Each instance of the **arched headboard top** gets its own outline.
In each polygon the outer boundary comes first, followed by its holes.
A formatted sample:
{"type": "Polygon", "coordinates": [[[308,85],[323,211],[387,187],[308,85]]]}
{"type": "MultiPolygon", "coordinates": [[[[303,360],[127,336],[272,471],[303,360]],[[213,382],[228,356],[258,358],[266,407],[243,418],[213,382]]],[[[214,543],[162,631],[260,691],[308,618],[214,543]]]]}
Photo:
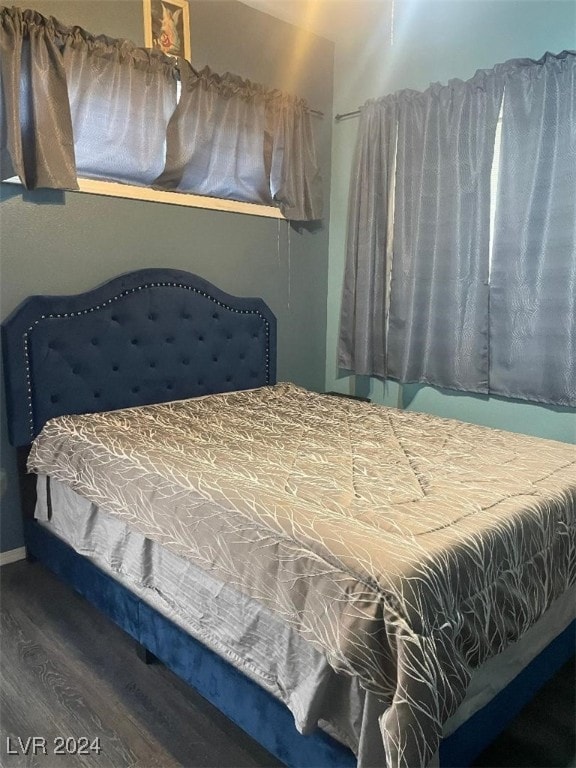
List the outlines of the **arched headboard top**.
{"type": "Polygon", "coordinates": [[[102,411],[274,384],[276,380],[276,318],[262,299],[231,296],[197,275],[178,270],[157,268],[140,270],[119,276],[87,292],[71,296],[32,296],[25,300],[2,324],[6,397],[10,442],[17,447],[29,444],[49,419],[65,414],[102,411]]]}

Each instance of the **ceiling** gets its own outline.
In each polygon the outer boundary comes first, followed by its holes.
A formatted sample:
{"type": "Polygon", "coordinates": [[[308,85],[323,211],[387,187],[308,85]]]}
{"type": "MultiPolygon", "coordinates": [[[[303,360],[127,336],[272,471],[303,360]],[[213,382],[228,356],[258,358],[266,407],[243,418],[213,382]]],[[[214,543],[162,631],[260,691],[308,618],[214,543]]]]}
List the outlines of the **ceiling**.
{"type": "Polygon", "coordinates": [[[302,28],[309,30],[336,43],[343,42],[351,36],[355,37],[371,27],[383,13],[389,13],[390,0],[241,0],[245,4],[302,28]]]}

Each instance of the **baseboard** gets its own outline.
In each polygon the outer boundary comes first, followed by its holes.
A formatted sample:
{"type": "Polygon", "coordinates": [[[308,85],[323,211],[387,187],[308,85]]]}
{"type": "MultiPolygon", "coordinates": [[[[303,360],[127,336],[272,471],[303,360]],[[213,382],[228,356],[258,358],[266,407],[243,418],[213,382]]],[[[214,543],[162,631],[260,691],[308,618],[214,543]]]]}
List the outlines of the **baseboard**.
{"type": "Polygon", "coordinates": [[[26,558],[26,551],[25,547],[18,548],[3,552],[0,553],[0,566],[6,565],[26,558]]]}

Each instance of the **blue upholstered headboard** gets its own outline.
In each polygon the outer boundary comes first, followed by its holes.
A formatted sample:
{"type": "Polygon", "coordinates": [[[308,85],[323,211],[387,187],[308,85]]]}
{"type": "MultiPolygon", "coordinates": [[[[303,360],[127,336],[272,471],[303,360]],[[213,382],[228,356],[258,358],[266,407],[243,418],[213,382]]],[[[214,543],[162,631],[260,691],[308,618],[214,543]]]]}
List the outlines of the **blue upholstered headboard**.
{"type": "Polygon", "coordinates": [[[174,269],[145,269],[120,276],[88,292],[73,296],[33,296],[24,301],[2,325],[3,349],[9,433],[11,443],[17,447],[29,444],[47,420],[60,415],[101,411],[274,384],[276,375],[276,319],[262,299],[232,297],[196,275],[174,269]]]}

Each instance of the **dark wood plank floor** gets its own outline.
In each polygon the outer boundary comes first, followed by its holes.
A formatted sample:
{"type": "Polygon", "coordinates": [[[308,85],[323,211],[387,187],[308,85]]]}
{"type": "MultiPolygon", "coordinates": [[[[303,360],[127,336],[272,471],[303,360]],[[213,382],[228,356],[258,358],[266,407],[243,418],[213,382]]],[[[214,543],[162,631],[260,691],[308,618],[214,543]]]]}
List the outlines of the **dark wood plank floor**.
{"type": "MultiPolygon", "coordinates": [[[[0,568],[1,628],[0,763],[4,768],[79,766],[106,768],[177,768],[234,768],[276,766],[280,764],[161,664],[145,665],[136,657],[134,641],[38,564],[20,562],[0,568]],[[100,738],[101,753],[80,756],[54,756],[54,739],[66,736],[100,738]],[[22,743],[31,735],[46,739],[48,755],[43,754],[40,741],[34,756],[31,743],[25,756],[22,743]]],[[[573,662],[561,672],[493,747],[481,756],[476,765],[486,768],[544,768],[575,766],[575,675],[573,662]]]]}
{"type": "Polygon", "coordinates": [[[63,766],[97,766],[101,768],[128,768],[133,766],[171,768],[178,766],[237,768],[281,765],[276,760],[161,664],[145,665],[136,655],[134,641],[80,597],[37,563],[20,562],[0,568],[1,636],[0,757],[2,767],[41,766],[48,768],[63,766]],[[100,738],[101,754],[73,757],[52,755],[54,740],[58,736],[100,738]],[[49,747],[49,755],[26,756],[7,754],[7,737],[11,737],[11,751],[18,751],[17,737],[45,736],[49,747]]]}

